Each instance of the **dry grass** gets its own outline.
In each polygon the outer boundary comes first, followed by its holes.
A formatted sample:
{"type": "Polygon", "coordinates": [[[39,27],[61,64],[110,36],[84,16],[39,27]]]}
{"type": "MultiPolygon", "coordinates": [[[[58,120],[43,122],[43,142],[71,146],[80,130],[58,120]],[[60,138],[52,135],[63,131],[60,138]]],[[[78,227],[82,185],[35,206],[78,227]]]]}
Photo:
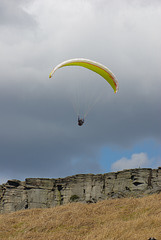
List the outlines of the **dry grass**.
{"type": "Polygon", "coordinates": [[[19,211],[14,213],[0,215],[0,240],[75,240],[139,240],[137,239],[147,240],[151,237],[155,237],[157,240],[161,240],[161,194],[153,195],[138,199],[133,198],[109,200],[99,202],[95,204],[87,204],[75,203],[48,209],[35,209],[19,211]]]}

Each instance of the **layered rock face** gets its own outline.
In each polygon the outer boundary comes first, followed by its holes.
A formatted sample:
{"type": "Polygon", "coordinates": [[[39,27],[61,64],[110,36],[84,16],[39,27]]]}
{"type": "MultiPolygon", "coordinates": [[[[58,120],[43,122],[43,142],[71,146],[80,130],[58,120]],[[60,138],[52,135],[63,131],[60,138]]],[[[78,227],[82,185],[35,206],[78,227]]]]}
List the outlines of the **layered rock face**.
{"type": "Polygon", "coordinates": [[[99,175],[89,174],[81,174],[69,177],[56,179],[36,178],[29,178],[22,182],[18,180],[8,180],[7,184],[0,185],[0,213],[5,213],[19,210],[23,209],[40,208],[47,208],[71,202],[77,201],[85,203],[91,203],[95,202],[109,198],[132,197],[140,197],[149,194],[157,193],[161,192],[161,168],[155,169],[146,168],[142,169],[136,169],[126,170],[114,173],[98,174],[99,175]]]}

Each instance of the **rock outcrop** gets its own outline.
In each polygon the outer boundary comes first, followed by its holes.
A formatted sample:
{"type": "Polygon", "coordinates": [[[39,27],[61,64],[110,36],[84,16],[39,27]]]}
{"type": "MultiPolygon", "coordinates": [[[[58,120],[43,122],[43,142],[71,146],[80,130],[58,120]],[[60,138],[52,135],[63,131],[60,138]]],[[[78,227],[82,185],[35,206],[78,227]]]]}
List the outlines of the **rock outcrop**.
{"type": "Polygon", "coordinates": [[[66,204],[70,202],[77,201],[87,203],[92,203],[109,198],[134,197],[140,197],[149,194],[157,193],[161,192],[161,168],[156,169],[144,168],[143,169],[139,168],[140,169],[134,169],[121,171],[113,173],[99,174],[96,175],[92,174],[79,174],[74,176],[63,178],[56,179],[38,178],[27,178],[24,182],[17,180],[8,180],[7,184],[0,185],[0,213],[3,213],[15,211],[23,209],[40,208],[46,208],[53,207],[57,205],[66,204]]]}

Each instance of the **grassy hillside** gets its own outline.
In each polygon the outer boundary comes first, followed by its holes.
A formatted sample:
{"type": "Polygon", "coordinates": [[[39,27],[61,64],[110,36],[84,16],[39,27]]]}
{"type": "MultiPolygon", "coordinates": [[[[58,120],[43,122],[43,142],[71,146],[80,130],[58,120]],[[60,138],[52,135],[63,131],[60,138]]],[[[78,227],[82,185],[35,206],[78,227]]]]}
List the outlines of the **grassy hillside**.
{"type": "Polygon", "coordinates": [[[127,240],[139,240],[137,239],[147,240],[151,237],[155,237],[157,240],[161,240],[161,194],[153,195],[138,199],[131,198],[107,200],[92,204],[73,203],[66,205],[48,209],[35,209],[19,211],[14,213],[0,215],[0,240],[28,240],[26,239],[35,240],[127,240]]]}

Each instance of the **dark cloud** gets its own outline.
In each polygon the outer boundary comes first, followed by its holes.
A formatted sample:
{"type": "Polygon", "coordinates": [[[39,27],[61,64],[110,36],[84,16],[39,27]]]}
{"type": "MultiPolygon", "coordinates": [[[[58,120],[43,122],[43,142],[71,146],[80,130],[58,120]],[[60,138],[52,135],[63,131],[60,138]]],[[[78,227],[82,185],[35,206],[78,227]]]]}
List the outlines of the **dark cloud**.
{"type": "MultiPolygon", "coordinates": [[[[23,176],[40,176],[44,177],[53,176],[55,177],[69,175],[76,173],[87,172],[93,172],[95,173],[103,171],[97,161],[99,157],[99,151],[102,146],[117,146],[125,148],[137,142],[138,140],[147,138],[160,139],[160,106],[158,98],[146,96],[137,90],[137,86],[130,92],[120,89],[119,93],[114,95],[107,86],[107,91],[110,96],[97,104],[87,118],[85,126],[80,129],[77,125],[77,117],[74,113],[67,94],[61,90],[62,86],[60,83],[54,91],[54,82],[46,82],[45,86],[37,83],[37,91],[30,91],[31,85],[18,84],[7,96],[6,91],[0,93],[0,101],[1,115],[0,120],[1,124],[0,143],[1,148],[0,155],[0,159],[2,159],[1,169],[4,173],[9,167],[13,172],[13,176],[17,176],[20,178],[23,176]],[[19,93],[16,91],[18,86],[19,93]]],[[[35,81],[32,85],[36,85],[35,81]]]]}

